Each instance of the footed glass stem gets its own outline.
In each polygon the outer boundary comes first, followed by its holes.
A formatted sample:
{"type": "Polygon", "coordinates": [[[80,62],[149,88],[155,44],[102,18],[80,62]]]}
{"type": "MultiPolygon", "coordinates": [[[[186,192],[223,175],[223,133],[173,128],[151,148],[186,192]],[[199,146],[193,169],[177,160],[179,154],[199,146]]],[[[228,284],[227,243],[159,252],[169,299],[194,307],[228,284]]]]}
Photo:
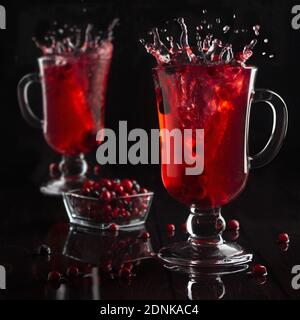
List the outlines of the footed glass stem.
{"type": "Polygon", "coordinates": [[[222,233],[225,229],[225,222],[221,214],[221,209],[202,210],[192,205],[190,214],[187,220],[187,229],[189,236],[187,241],[173,244],[160,250],[158,257],[164,261],[168,267],[172,266],[176,269],[186,269],[187,271],[191,268],[195,268],[201,270],[205,273],[216,274],[220,274],[233,272],[237,272],[236,266],[246,264],[252,260],[252,254],[248,253],[239,245],[235,243],[228,243],[223,240],[222,233]],[[191,267],[189,268],[179,268],[181,267],[191,267]]]}
{"type": "Polygon", "coordinates": [[[61,161],[59,167],[61,174],[60,178],[56,179],[53,179],[42,185],[40,189],[43,194],[57,196],[62,195],[62,193],[68,191],[80,188],[86,178],[86,174],[88,166],[84,158],[83,153],[78,155],[70,156],[63,156],[61,161]]]}

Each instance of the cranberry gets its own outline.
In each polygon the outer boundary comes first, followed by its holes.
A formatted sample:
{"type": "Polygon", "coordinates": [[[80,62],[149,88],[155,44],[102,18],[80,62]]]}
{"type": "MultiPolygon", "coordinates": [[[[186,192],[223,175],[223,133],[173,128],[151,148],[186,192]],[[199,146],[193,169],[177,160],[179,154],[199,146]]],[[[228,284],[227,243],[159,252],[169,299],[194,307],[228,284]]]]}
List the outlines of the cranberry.
{"type": "Polygon", "coordinates": [[[72,266],[68,267],[68,268],[66,272],[66,275],[70,278],[74,278],[78,276],[79,274],[79,269],[75,266],[72,266]]]}
{"type": "Polygon", "coordinates": [[[167,232],[171,233],[175,231],[175,225],[173,224],[168,224],[167,227],[167,232]]]}
{"type": "Polygon", "coordinates": [[[240,226],[239,221],[238,221],[234,219],[230,220],[229,220],[227,224],[227,229],[232,230],[239,230],[240,228],[240,226]]]}
{"type": "Polygon", "coordinates": [[[82,193],[86,195],[90,195],[92,193],[94,186],[94,181],[90,180],[86,180],[83,185],[81,191],[82,193]]]}
{"type": "Polygon", "coordinates": [[[40,255],[50,255],[51,253],[51,248],[48,246],[44,244],[40,245],[37,249],[37,254],[40,255]]]}
{"type": "Polygon", "coordinates": [[[109,230],[114,232],[118,230],[118,226],[116,224],[112,224],[109,226],[109,230]]]}
{"type": "Polygon", "coordinates": [[[95,176],[100,176],[101,170],[101,166],[97,165],[95,165],[93,171],[95,176]]]}
{"type": "Polygon", "coordinates": [[[114,199],[118,196],[117,195],[115,191],[111,191],[111,198],[114,199]]]}
{"type": "Polygon", "coordinates": [[[120,209],[118,208],[114,208],[112,212],[112,218],[116,219],[119,215],[120,213],[120,209]]]}
{"type": "Polygon", "coordinates": [[[119,179],[115,179],[112,181],[116,184],[120,184],[121,182],[121,180],[119,179]]]}
{"type": "Polygon", "coordinates": [[[289,241],[289,235],[286,233],[280,233],[278,237],[278,242],[281,243],[289,243],[290,239],[289,241]]]}
{"type": "Polygon", "coordinates": [[[141,188],[140,191],[140,193],[148,193],[148,190],[144,188],[141,188]]]}
{"type": "Polygon", "coordinates": [[[108,215],[112,212],[112,208],[111,205],[107,204],[102,208],[102,212],[106,215],[108,215]]]}
{"type": "Polygon", "coordinates": [[[117,194],[122,196],[124,192],[124,187],[121,185],[116,185],[114,188],[114,190],[117,194]]]}
{"type": "Polygon", "coordinates": [[[150,233],[145,231],[146,232],[143,232],[140,236],[141,239],[146,240],[150,238],[150,233]]]}
{"type": "Polygon", "coordinates": [[[52,271],[48,273],[48,278],[47,276],[48,281],[55,282],[59,282],[61,280],[61,276],[60,272],[56,271],[52,271]]]}
{"type": "Polygon", "coordinates": [[[61,174],[60,170],[59,169],[59,165],[56,163],[51,163],[49,166],[49,171],[50,177],[54,179],[59,177],[61,174]]]}
{"type": "Polygon", "coordinates": [[[121,184],[126,192],[131,192],[132,188],[133,188],[133,184],[131,180],[129,179],[123,179],[121,182],[121,184]]]}
{"type": "Polygon", "coordinates": [[[130,217],[130,212],[125,209],[122,209],[121,214],[124,219],[126,219],[130,217]]]}
{"type": "Polygon", "coordinates": [[[113,184],[111,180],[107,179],[101,179],[99,182],[100,186],[107,188],[109,190],[111,189],[113,184]]]}
{"type": "Polygon", "coordinates": [[[236,241],[239,237],[239,231],[237,230],[229,230],[224,233],[224,238],[226,238],[226,240],[231,241],[236,241]]]}
{"type": "Polygon", "coordinates": [[[267,275],[267,268],[264,266],[260,264],[257,264],[252,267],[251,271],[254,276],[263,276],[267,275]]]}
{"type": "Polygon", "coordinates": [[[104,201],[105,202],[109,202],[111,199],[111,193],[109,191],[105,190],[103,190],[100,194],[100,199],[104,201]]]}
{"type": "Polygon", "coordinates": [[[129,279],[132,275],[131,270],[130,270],[127,268],[124,267],[120,269],[118,273],[119,277],[125,279],[129,279]]]}

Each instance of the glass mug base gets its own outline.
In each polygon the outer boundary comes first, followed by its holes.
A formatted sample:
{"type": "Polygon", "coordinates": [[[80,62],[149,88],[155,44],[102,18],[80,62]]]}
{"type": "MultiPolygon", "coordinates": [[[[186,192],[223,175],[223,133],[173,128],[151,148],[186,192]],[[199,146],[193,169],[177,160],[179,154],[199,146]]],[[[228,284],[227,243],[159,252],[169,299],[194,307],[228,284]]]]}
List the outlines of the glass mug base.
{"type": "Polygon", "coordinates": [[[166,265],[168,268],[180,271],[182,267],[188,267],[193,268],[194,271],[201,273],[220,274],[233,273],[245,270],[243,266],[251,261],[253,257],[253,255],[244,250],[241,246],[235,243],[224,243],[214,246],[206,246],[206,245],[195,247],[189,240],[184,242],[179,242],[163,248],[159,251],[158,256],[166,265]],[[242,268],[238,267],[242,265],[242,268]]]}
{"type": "Polygon", "coordinates": [[[253,255],[242,248],[239,244],[230,242],[225,242],[222,235],[226,225],[221,213],[221,208],[205,210],[193,205],[187,220],[186,227],[189,234],[188,240],[183,242],[178,242],[163,248],[159,251],[158,256],[166,265],[169,269],[178,270],[186,268],[187,272],[196,273],[220,274],[233,273],[243,271],[248,263],[252,260],[253,255]]]}
{"type": "Polygon", "coordinates": [[[60,178],[50,180],[41,186],[40,190],[43,194],[47,195],[56,196],[62,195],[63,192],[71,191],[72,190],[81,188],[82,184],[87,178],[85,174],[87,173],[88,166],[84,158],[84,154],[80,154],[71,156],[64,155],[59,165],[59,169],[61,174],[60,178]]]}

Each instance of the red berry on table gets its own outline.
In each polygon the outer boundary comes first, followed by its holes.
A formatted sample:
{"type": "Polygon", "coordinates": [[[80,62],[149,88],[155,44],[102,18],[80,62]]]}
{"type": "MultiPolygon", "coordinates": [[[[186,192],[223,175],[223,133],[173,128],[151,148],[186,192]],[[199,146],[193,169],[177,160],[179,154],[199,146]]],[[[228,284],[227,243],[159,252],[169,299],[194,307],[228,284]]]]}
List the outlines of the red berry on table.
{"type": "Polygon", "coordinates": [[[133,187],[133,184],[131,180],[129,179],[123,179],[121,182],[121,184],[126,192],[130,193],[133,187]]]}
{"type": "Polygon", "coordinates": [[[125,279],[129,279],[132,275],[131,270],[127,269],[129,268],[122,267],[119,271],[118,273],[119,277],[125,279]]]}
{"type": "Polygon", "coordinates": [[[103,190],[100,194],[100,199],[104,201],[105,202],[109,202],[111,199],[111,193],[107,190],[103,190]]]}
{"type": "Polygon", "coordinates": [[[286,233],[280,233],[278,237],[278,242],[281,243],[289,243],[290,239],[289,241],[289,235],[286,233]]]}
{"type": "Polygon", "coordinates": [[[238,230],[240,229],[240,225],[238,220],[232,219],[231,221],[230,219],[227,223],[227,229],[230,230],[238,230]]]}
{"type": "Polygon", "coordinates": [[[51,163],[49,166],[49,171],[50,177],[56,179],[54,178],[58,178],[61,174],[61,173],[59,169],[59,165],[56,163],[51,163]]]}
{"type": "Polygon", "coordinates": [[[264,266],[260,264],[257,264],[252,267],[251,271],[254,276],[263,276],[267,275],[267,268],[264,266]]]}
{"type": "Polygon", "coordinates": [[[61,280],[61,276],[60,272],[56,271],[52,271],[48,273],[48,278],[47,276],[48,281],[55,282],[59,282],[61,280]]]}
{"type": "Polygon", "coordinates": [[[101,170],[101,166],[99,165],[95,165],[93,171],[95,176],[98,176],[96,177],[100,176],[101,170]]]}
{"type": "Polygon", "coordinates": [[[150,238],[150,233],[145,231],[146,232],[143,232],[140,236],[141,239],[146,240],[150,238]]]}
{"type": "Polygon", "coordinates": [[[78,276],[79,274],[79,269],[75,266],[72,266],[68,267],[68,268],[66,272],[66,275],[70,278],[74,278],[78,276]]]}
{"type": "Polygon", "coordinates": [[[118,226],[116,224],[112,224],[109,226],[109,230],[114,232],[118,230],[118,226]]]}
{"type": "Polygon", "coordinates": [[[167,232],[170,232],[171,233],[175,231],[175,225],[173,224],[168,224],[167,227],[167,232]]]}

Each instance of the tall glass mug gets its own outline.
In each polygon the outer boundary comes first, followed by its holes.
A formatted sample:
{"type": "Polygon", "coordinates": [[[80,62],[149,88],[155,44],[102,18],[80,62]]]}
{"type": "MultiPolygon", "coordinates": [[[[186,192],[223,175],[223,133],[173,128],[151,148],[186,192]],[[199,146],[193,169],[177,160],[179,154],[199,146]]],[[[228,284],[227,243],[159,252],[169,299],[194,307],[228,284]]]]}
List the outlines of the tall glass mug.
{"type": "Polygon", "coordinates": [[[261,89],[254,91],[254,83],[257,70],[255,67],[184,65],[180,66],[160,66],[153,70],[157,100],[160,129],[170,132],[175,129],[182,133],[181,140],[167,140],[164,134],[161,138],[161,151],[162,159],[169,159],[161,163],[161,173],[164,186],[172,197],[190,208],[190,214],[187,220],[187,230],[190,238],[185,242],[175,244],[161,249],[158,256],[168,264],[180,267],[199,267],[222,270],[244,264],[252,259],[252,255],[235,243],[226,243],[222,238],[222,233],[225,228],[225,223],[221,213],[221,207],[236,198],[245,187],[249,173],[249,169],[263,166],[273,159],[279,151],[287,131],[288,119],[288,114],[286,106],[282,98],[272,91],[261,89]],[[273,127],[271,135],[264,149],[254,156],[250,156],[248,150],[248,137],[249,119],[251,103],[264,102],[273,110],[273,127]],[[199,169],[195,170],[195,164],[184,160],[180,163],[176,157],[167,157],[167,152],[172,151],[180,142],[192,157],[198,161],[199,169]],[[192,133],[187,140],[183,129],[191,129],[192,133]],[[202,138],[202,144],[198,137],[202,138]]]}
{"type": "Polygon", "coordinates": [[[96,149],[96,132],[104,127],[104,114],[106,89],[112,54],[112,46],[104,57],[98,52],[85,53],[77,56],[73,55],[68,56],[58,55],[45,56],[38,59],[40,74],[29,74],[22,78],[18,85],[18,98],[21,111],[25,119],[33,126],[43,128],[44,136],[49,146],[63,156],[59,166],[62,176],[58,179],[53,179],[41,187],[43,194],[58,195],[65,191],[76,188],[82,184],[87,170],[87,165],[83,155],[96,149]],[[28,88],[32,82],[42,82],[44,120],[38,119],[31,110],[28,100],[28,88]]]}

